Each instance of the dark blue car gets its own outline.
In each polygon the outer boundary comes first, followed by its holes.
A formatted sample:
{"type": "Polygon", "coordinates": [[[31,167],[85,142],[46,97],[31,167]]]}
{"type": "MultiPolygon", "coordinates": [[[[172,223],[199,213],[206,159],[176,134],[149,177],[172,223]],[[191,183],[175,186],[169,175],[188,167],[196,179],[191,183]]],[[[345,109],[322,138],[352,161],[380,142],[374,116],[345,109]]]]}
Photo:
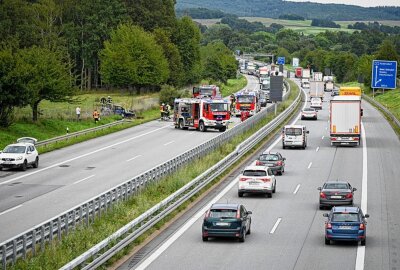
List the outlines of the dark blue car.
{"type": "Polygon", "coordinates": [[[329,219],[325,223],[325,244],[328,245],[333,241],[354,241],[361,242],[361,246],[365,246],[366,242],[366,225],[367,223],[365,219],[369,217],[368,213],[364,215],[362,211],[359,207],[333,207],[328,215],[328,212],[323,215],[329,219]]]}

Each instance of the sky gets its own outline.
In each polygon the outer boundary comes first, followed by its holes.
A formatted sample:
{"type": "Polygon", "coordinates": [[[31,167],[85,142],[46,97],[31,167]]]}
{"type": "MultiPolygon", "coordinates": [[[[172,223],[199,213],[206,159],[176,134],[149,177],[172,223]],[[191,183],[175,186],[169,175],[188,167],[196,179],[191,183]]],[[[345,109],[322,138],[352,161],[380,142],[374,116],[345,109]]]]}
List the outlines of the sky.
{"type": "Polygon", "coordinates": [[[361,6],[365,7],[386,6],[400,6],[400,0],[378,0],[380,1],[374,0],[289,0],[287,1],[298,2],[313,2],[327,4],[327,3],[344,4],[361,6]]]}

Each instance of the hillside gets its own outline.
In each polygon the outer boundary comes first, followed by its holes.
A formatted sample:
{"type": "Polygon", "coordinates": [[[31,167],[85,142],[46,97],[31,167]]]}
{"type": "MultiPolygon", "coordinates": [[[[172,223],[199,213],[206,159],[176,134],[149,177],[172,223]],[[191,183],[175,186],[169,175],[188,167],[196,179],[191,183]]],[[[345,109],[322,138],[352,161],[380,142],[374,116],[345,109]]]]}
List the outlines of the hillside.
{"type": "Polygon", "coordinates": [[[176,0],[176,9],[180,10],[190,8],[207,8],[237,15],[243,17],[256,17],[277,18],[281,15],[288,14],[296,14],[308,19],[318,18],[319,19],[328,19],[337,21],[372,20],[400,20],[400,7],[382,7],[366,8],[352,5],[334,4],[323,4],[306,2],[301,3],[278,0],[194,0],[176,0]]]}

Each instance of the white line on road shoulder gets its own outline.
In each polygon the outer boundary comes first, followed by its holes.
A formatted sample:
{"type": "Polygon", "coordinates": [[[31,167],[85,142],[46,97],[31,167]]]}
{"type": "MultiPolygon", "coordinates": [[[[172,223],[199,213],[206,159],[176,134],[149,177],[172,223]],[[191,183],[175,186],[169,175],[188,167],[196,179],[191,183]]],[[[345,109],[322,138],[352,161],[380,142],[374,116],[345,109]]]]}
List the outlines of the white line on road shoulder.
{"type": "Polygon", "coordinates": [[[316,152],[318,152],[320,147],[317,147],[316,150],[316,152]]]}
{"type": "MultiPolygon", "coordinates": [[[[363,164],[362,185],[361,204],[361,208],[364,214],[368,213],[367,212],[367,195],[368,189],[367,191],[368,176],[367,171],[368,173],[367,154],[367,149],[366,136],[364,126],[362,122],[361,125],[361,132],[363,151],[363,164]]],[[[358,246],[356,259],[355,270],[362,270],[364,269],[365,259],[365,246],[358,246]]]]}
{"type": "Polygon", "coordinates": [[[164,146],[166,146],[170,144],[174,143],[174,141],[171,141],[164,144],[164,146]]]}
{"type": "Polygon", "coordinates": [[[21,205],[18,205],[14,207],[4,211],[0,213],[0,216],[7,213],[12,211],[23,206],[23,204],[19,204],[21,205]]]}
{"type": "Polygon", "coordinates": [[[127,161],[128,162],[142,156],[143,155],[138,155],[136,156],[135,156],[125,161],[127,161]]]}
{"type": "Polygon", "coordinates": [[[87,177],[77,181],[72,184],[77,184],[84,181],[89,179],[95,176],[96,175],[91,175],[87,177]]]}
{"type": "Polygon", "coordinates": [[[275,224],[270,232],[270,234],[274,234],[274,233],[276,230],[282,219],[283,218],[278,218],[275,224]]]}
{"type": "Polygon", "coordinates": [[[312,165],[312,162],[310,162],[308,166],[308,169],[310,169],[312,165]]]}
{"type": "Polygon", "coordinates": [[[298,191],[301,185],[299,183],[296,187],[296,188],[293,193],[293,194],[297,194],[298,191]]]}

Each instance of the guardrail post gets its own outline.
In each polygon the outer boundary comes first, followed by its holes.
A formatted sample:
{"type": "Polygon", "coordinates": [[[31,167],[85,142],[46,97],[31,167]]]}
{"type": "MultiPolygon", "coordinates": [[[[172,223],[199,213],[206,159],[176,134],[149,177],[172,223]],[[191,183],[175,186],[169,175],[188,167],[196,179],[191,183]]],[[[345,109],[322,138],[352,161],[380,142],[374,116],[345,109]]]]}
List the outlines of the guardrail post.
{"type": "Polygon", "coordinates": [[[74,208],[72,215],[72,228],[75,228],[76,224],[76,211],[74,208]]]}
{"type": "Polygon", "coordinates": [[[86,226],[89,226],[89,203],[86,203],[86,208],[85,206],[86,210],[85,215],[86,213],[85,218],[86,222],[86,226]]]}
{"type": "Polygon", "coordinates": [[[65,231],[66,235],[68,235],[69,229],[69,214],[71,213],[67,213],[65,216],[65,231]]]}
{"type": "Polygon", "coordinates": [[[58,217],[57,222],[57,233],[58,239],[60,242],[61,238],[61,217],[58,217]]]}
{"type": "Polygon", "coordinates": [[[41,229],[41,237],[40,241],[41,245],[40,243],[41,247],[41,251],[43,252],[44,250],[45,230],[44,226],[42,224],[41,229]]]}
{"type": "Polygon", "coordinates": [[[51,243],[53,239],[53,221],[50,221],[49,228],[49,239],[51,243]]]}
{"type": "Polygon", "coordinates": [[[26,246],[27,246],[26,242],[27,238],[25,233],[23,236],[23,244],[22,255],[23,259],[26,259],[26,255],[27,251],[26,246]]]}
{"type": "Polygon", "coordinates": [[[6,270],[7,260],[6,251],[6,247],[4,244],[2,247],[2,268],[5,270],[6,270]]]}
{"type": "Polygon", "coordinates": [[[17,242],[15,238],[13,241],[13,252],[12,261],[12,265],[15,265],[17,256],[17,242]]]}
{"type": "Polygon", "coordinates": [[[32,255],[35,256],[36,254],[36,229],[34,229],[32,233],[32,255]]]}

